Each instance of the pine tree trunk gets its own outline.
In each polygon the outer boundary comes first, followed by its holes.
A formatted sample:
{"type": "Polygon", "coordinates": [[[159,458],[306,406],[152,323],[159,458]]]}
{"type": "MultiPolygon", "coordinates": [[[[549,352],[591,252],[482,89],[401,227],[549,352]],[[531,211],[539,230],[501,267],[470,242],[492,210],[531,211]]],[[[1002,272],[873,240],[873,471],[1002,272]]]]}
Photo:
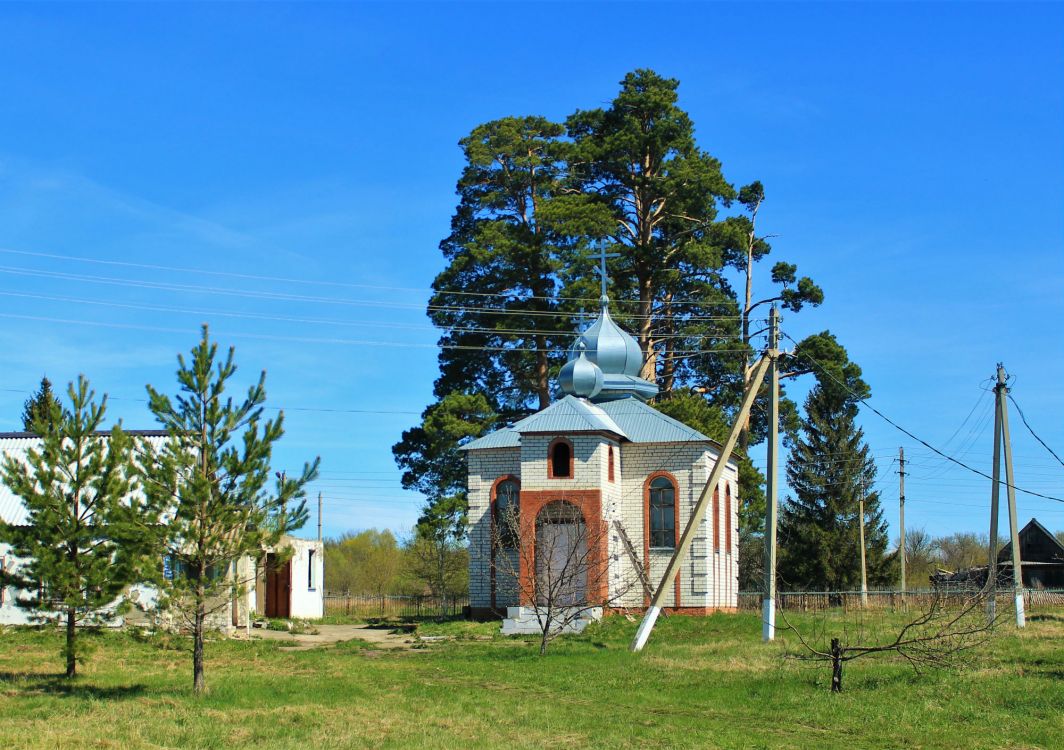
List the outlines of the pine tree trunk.
{"type": "Polygon", "coordinates": [[[642,318],[639,324],[639,333],[638,342],[643,352],[644,358],[644,364],[640,374],[642,378],[651,382],[656,382],[656,360],[652,344],[652,326],[653,284],[649,274],[638,282],[640,302],[639,308],[642,318]]]}
{"type": "Polygon", "coordinates": [[[672,292],[665,294],[663,315],[665,319],[665,328],[666,338],[665,355],[662,370],[662,377],[661,396],[668,397],[672,392],[675,382],[676,358],[676,345],[674,313],[671,304],[672,292]]]}
{"type": "Polygon", "coordinates": [[[193,630],[194,647],[193,652],[193,670],[194,692],[198,694],[205,692],[204,661],[204,639],[205,617],[205,608],[202,598],[202,591],[197,591],[200,596],[195,615],[193,630]]]}
{"type": "Polygon", "coordinates": [[[67,612],[65,657],[66,655],[66,678],[72,678],[76,676],[76,613],[74,607],[68,607],[67,612]]]}
{"type": "Polygon", "coordinates": [[[548,354],[546,350],[546,342],[544,336],[538,334],[534,339],[536,348],[535,359],[535,381],[540,410],[547,408],[551,404],[548,354]]]}
{"type": "MultiPolygon", "coordinates": [[[[745,275],[745,292],[742,321],[742,342],[745,346],[750,344],[750,307],[752,303],[752,268],[753,260],[752,256],[754,236],[752,230],[748,242],[745,275]]],[[[750,428],[751,418],[748,413],[741,429],[738,442],[739,449],[744,454],[748,453],[750,437],[750,428]]],[[[743,396],[749,388],[752,372],[751,356],[745,351],[742,356],[743,378],[743,396]]]]}

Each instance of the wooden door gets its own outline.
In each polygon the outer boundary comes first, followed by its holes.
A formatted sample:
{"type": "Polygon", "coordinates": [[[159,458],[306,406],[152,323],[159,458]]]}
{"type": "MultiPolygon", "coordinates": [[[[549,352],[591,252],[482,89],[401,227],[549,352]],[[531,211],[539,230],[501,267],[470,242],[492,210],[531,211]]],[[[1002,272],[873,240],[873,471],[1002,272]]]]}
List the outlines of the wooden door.
{"type": "Polygon", "coordinates": [[[267,554],[266,566],[265,605],[265,615],[269,618],[288,618],[290,614],[291,582],[291,560],[279,565],[275,554],[267,554]]]}

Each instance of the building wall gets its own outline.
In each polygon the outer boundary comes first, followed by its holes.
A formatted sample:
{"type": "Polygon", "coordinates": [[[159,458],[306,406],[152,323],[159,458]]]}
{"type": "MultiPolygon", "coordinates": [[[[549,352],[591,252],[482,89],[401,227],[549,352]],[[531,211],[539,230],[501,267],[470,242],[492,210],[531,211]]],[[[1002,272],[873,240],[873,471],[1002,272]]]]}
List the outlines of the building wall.
{"type": "MultiPolygon", "coordinates": [[[[676,515],[677,539],[686,525],[717,456],[708,445],[695,443],[641,443],[622,445],[623,483],[619,507],[622,523],[638,554],[649,560],[648,576],[652,589],[657,587],[673,553],[674,549],[648,549],[646,510],[648,478],[660,473],[667,474],[676,484],[677,511],[676,515]]],[[[717,521],[720,529],[720,550],[713,550],[713,505],[711,501],[702,525],[680,570],[678,587],[671,588],[665,599],[666,607],[734,608],[736,604],[738,569],[737,529],[738,525],[736,469],[729,465],[721,482],[717,521]],[[724,486],[731,486],[732,503],[730,517],[726,517],[724,486]],[[726,524],[732,527],[730,553],[724,544],[726,524]]],[[[622,600],[624,606],[644,607],[646,598],[642,585],[632,586],[622,600]]],[[[635,574],[628,555],[624,554],[617,562],[630,576],[635,574]]]]}
{"type": "MultiPolygon", "coordinates": [[[[540,505],[545,492],[563,498],[567,490],[579,498],[596,489],[600,493],[601,511],[608,535],[607,553],[610,563],[609,598],[619,606],[638,608],[645,606],[647,598],[637,572],[613,521],[619,521],[648,572],[651,588],[657,586],[674,550],[647,550],[645,506],[647,479],[657,472],[666,472],[677,484],[677,538],[682,532],[718,455],[712,447],[704,443],[619,443],[603,435],[566,435],[573,446],[574,470],[572,479],[550,479],[547,468],[548,450],[555,435],[524,435],[521,448],[487,449],[468,452],[469,482],[470,598],[473,609],[501,608],[517,604],[515,583],[499,580],[491,565],[491,521],[490,506],[492,487],[499,479],[510,475],[519,479],[522,491],[540,505]],[[609,447],[614,447],[615,479],[609,482],[609,447]]],[[[664,606],[701,610],[736,607],[738,575],[738,493],[736,468],[729,464],[721,481],[715,518],[712,498],[701,528],[681,569],[678,586],[669,591],[664,606]],[[714,523],[718,529],[719,545],[714,545],[714,523]],[[726,505],[726,488],[730,489],[730,508],[726,505]]]]}
{"type": "MultiPolygon", "coordinates": [[[[17,598],[24,592],[11,586],[0,589],[0,625],[15,625],[32,624],[27,612],[16,604],[17,598]]],[[[0,562],[7,571],[16,570],[19,565],[19,559],[12,555],[10,545],[0,544],[0,562]]]]}
{"type": "Polygon", "coordinates": [[[493,589],[495,589],[495,607],[511,606],[516,604],[516,590],[513,582],[495,581],[491,563],[491,548],[492,522],[490,510],[492,488],[501,477],[511,476],[520,479],[521,472],[519,448],[499,448],[467,451],[468,485],[468,513],[470,606],[475,609],[486,610],[492,607],[493,589]]]}
{"type": "MultiPolygon", "coordinates": [[[[291,561],[291,588],[290,617],[301,619],[318,619],[324,615],[324,568],[323,564],[324,552],[323,544],[315,540],[307,540],[286,536],[281,545],[294,549],[291,561]]],[[[254,596],[253,588],[248,594],[254,596]]],[[[251,609],[254,611],[254,601],[251,609]]]]}

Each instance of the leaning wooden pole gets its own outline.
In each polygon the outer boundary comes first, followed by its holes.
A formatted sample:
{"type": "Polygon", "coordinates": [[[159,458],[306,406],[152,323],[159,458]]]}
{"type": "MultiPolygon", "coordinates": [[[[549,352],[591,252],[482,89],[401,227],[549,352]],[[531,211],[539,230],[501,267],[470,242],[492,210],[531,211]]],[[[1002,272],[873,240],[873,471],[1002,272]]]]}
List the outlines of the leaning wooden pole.
{"type": "Polygon", "coordinates": [[[764,355],[756,366],[735,423],[715,465],[698,499],[682,534],[678,545],[657,588],[631,645],[631,651],[636,652],[642,650],[660,613],[665,594],[672,588],[680,566],[703,520],[714,488],[718,485],[738,439],[739,434],[763,381],[770,362],[770,357],[764,355]]]}

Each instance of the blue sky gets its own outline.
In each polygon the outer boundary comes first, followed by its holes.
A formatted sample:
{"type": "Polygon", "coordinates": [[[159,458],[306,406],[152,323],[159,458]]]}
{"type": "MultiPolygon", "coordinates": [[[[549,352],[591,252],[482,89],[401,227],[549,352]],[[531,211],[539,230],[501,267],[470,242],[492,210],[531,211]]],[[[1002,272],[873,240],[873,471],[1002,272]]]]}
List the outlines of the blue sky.
{"type": "MultiPolygon", "coordinates": [[[[645,66],[681,80],[681,102],[696,123],[700,145],[722,160],[726,178],[737,184],[761,179],[769,197],[759,217],[780,258],[796,263],[826,290],[824,306],[785,318],[784,329],[796,338],[830,327],[864,368],[878,408],[920,436],[989,471],[991,398],[984,389],[999,359],[1015,377],[1014,394],[1035,428],[1059,452],[1064,446],[1064,336],[1064,7],[1051,4],[434,5],[0,5],[0,322],[0,430],[18,429],[21,405],[43,373],[62,384],[84,371],[128,427],[154,427],[143,401],[145,383],[171,387],[176,353],[190,348],[203,321],[236,350],[244,382],[266,367],[270,403],[286,409],[288,433],[277,453],[278,469],[322,455],[326,534],[370,527],[410,528],[421,499],[401,490],[389,448],[431,399],[437,336],[423,315],[428,286],[443,264],[436,245],[447,233],[461,161],[457,141],[479,123],[505,115],[540,114],[553,118],[608,103],[626,71],[645,66]]],[[[987,528],[989,482],[945,463],[868,412],[863,417],[894,532],[896,480],[890,461],[902,445],[914,463],[908,481],[907,524],[936,534],[987,528]]],[[[1064,468],[1031,439],[1013,412],[1017,484],[1064,497],[1064,468]]],[[[1019,495],[1020,515],[1064,530],[1064,504],[1019,495]]]]}

